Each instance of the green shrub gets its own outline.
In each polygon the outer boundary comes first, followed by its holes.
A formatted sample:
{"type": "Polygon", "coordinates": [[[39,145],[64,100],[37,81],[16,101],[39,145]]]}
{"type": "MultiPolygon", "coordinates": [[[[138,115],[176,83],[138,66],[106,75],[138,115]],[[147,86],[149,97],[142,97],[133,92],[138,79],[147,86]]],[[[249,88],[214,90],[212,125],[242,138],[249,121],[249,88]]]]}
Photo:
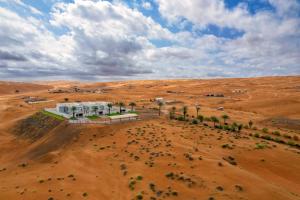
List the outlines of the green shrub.
{"type": "Polygon", "coordinates": [[[271,138],[269,135],[265,135],[260,138],[262,138],[268,140],[272,140],[272,136],[271,138]]]}
{"type": "Polygon", "coordinates": [[[227,125],[224,125],[223,128],[224,130],[229,131],[230,129],[231,128],[227,125]]]}
{"type": "Polygon", "coordinates": [[[192,122],[192,124],[198,124],[198,120],[197,119],[193,119],[192,122]]]}
{"type": "Polygon", "coordinates": [[[259,138],[260,136],[260,134],[259,133],[255,133],[254,136],[254,137],[259,138]]]}
{"type": "Polygon", "coordinates": [[[198,115],[197,119],[202,123],[204,120],[204,116],[200,115],[198,115]]]}
{"type": "Polygon", "coordinates": [[[184,121],[185,120],[183,116],[180,116],[176,119],[179,121],[184,121]]]}
{"type": "Polygon", "coordinates": [[[261,130],[265,133],[268,133],[268,128],[264,128],[261,130]]]}
{"type": "Polygon", "coordinates": [[[292,141],[288,141],[287,144],[291,146],[295,146],[295,143],[292,141]]]}
{"type": "Polygon", "coordinates": [[[278,136],[280,136],[281,135],[279,131],[273,131],[272,134],[278,136]]]}
{"type": "Polygon", "coordinates": [[[263,144],[257,143],[255,148],[258,149],[263,149],[267,146],[264,144],[263,144]]]}
{"type": "Polygon", "coordinates": [[[286,138],[291,139],[292,137],[290,135],[286,134],[282,135],[286,138]]]}

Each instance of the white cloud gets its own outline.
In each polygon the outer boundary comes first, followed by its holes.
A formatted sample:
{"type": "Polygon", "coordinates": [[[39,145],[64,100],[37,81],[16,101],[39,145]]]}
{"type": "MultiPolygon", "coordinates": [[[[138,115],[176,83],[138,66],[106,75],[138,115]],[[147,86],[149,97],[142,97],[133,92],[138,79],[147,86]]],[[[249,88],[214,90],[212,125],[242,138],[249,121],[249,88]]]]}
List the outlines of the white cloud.
{"type": "Polygon", "coordinates": [[[147,10],[151,10],[152,8],[152,7],[151,3],[147,1],[143,1],[142,3],[142,7],[147,10]]]}
{"type": "Polygon", "coordinates": [[[300,50],[300,18],[287,10],[297,10],[299,5],[296,1],[292,0],[285,4],[279,0],[268,0],[276,8],[276,12],[261,11],[253,15],[247,9],[244,3],[229,11],[222,0],[188,0],[184,1],[176,0],[156,0],[161,15],[167,19],[169,23],[174,25],[179,22],[183,27],[188,23],[193,23],[192,32],[181,30],[175,34],[138,10],[138,7],[130,8],[122,1],[111,1],[77,0],[73,3],[56,2],[52,9],[49,23],[33,16],[28,17],[20,16],[16,13],[5,8],[0,8],[0,78],[22,77],[31,78],[52,76],[50,78],[69,77],[83,79],[107,79],[184,77],[223,76],[245,76],[287,74],[300,74],[300,50]],[[205,30],[210,23],[220,27],[229,27],[245,32],[241,37],[231,39],[209,35],[200,35],[195,32],[205,30]],[[153,44],[153,40],[166,41],[171,44],[159,48],[153,44]],[[56,34],[50,28],[63,30],[61,34],[56,34]]]}

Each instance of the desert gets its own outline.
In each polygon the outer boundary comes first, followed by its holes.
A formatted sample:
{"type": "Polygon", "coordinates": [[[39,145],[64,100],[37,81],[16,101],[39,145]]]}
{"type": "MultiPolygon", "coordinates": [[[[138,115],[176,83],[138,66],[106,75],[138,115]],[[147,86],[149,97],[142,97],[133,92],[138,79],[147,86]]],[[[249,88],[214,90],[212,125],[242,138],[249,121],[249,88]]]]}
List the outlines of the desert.
{"type": "Polygon", "coordinates": [[[0,200],[300,200],[300,0],[0,0],[0,200]]]}
{"type": "Polygon", "coordinates": [[[57,87],[57,83],[25,83],[3,82],[0,86],[1,95],[0,158],[0,199],[159,199],[300,199],[300,181],[300,150],[299,146],[300,122],[300,77],[273,77],[237,79],[125,81],[98,83],[65,82],[61,85],[65,92],[57,93],[51,91],[57,87]],[[51,107],[60,102],[65,102],[66,98],[71,102],[86,101],[107,101],[116,102],[123,101],[126,106],[132,101],[136,103],[136,110],[141,113],[141,120],[109,124],[69,124],[67,120],[59,120],[40,112],[45,108],[51,107]],[[223,114],[229,115],[226,124],[244,124],[240,131],[224,130],[223,114]],[[24,102],[25,96],[33,96],[54,101],[31,104],[24,102]],[[158,97],[163,98],[166,102],[161,108],[161,116],[158,115],[158,104],[152,100],[158,97]],[[186,121],[179,120],[184,106],[188,107],[186,121]],[[196,105],[200,106],[198,115],[204,116],[204,122],[196,119],[196,105]],[[217,117],[222,128],[215,125],[210,119],[211,115],[217,117]],[[175,106],[177,119],[170,119],[171,108],[175,106]],[[207,94],[223,94],[223,97],[212,97],[207,94]],[[151,117],[142,117],[143,113],[151,112],[151,117]],[[100,93],[88,92],[98,89],[100,93]],[[252,128],[248,124],[249,120],[253,122],[252,128]],[[81,88],[74,92],[73,87],[81,88]]]}

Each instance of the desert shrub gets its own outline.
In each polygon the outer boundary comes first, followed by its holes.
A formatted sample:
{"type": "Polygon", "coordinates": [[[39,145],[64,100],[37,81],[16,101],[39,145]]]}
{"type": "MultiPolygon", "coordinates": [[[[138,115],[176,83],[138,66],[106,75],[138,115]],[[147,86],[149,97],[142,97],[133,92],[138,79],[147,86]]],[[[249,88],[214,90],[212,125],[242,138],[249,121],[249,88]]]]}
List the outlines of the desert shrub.
{"type": "Polygon", "coordinates": [[[281,135],[279,131],[273,131],[272,134],[278,136],[280,136],[281,135]]]}
{"type": "Polygon", "coordinates": [[[208,126],[208,124],[206,123],[202,124],[205,126],[208,126]]]}
{"type": "Polygon", "coordinates": [[[176,119],[179,121],[184,121],[185,120],[183,116],[180,116],[176,119]]]}
{"type": "Polygon", "coordinates": [[[197,119],[193,119],[192,122],[192,124],[198,124],[198,120],[197,119]]]}
{"type": "Polygon", "coordinates": [[[227,125],[224,125],[223,128],[224,130],[229,131],[230,129],[231,128],[227,125]]]}
{"type": "Polygon", "coordinates": [[[172,191],[172,195],[174,196],[178,196],[178,192],[174,191],[172,191]]]}
{"type": "Polygon", "coordinates": [[[300,140],[299,139],[299,137],[295,135],[294,134],[293,139],[296,141],[300,140]]]}
{"type": "Polygon", "coordinates": [[[290,135],[286,134],[284,134],[283,137],[290,139],[292,138],[290,135]]]}
{"type": "Polygon", "coordinates": [[[230,130],[233,132],[237,131],[236,130],[236,126],[233,124],[232,126],[231,124],[230,130]]]}
{"type": "Polygon", "coordinates": [[[259,133],[255,133],[254,136],[254,137],[259,138],[260,136],[260,134],[259,133]]]}
{"type": "Polygon", "coordinates": [[[292,141],[288,141],[287,144],[291,146],[295,146],[295,143],[292,141]]]}
{"type": "Polygon", "coordinates": [[[243,187],[239,185],[235,185],[236,190],[241,191],[243,191],[243,187]]]}
{"type": "Polygon", "coordinates": [[[274,141],[278,143],[284,144],[287,143],[283,140],[279,138],[275,138],[274,141]]]}
{"type": "Polygon", "coordinates": [[[83,195],[83,197],[87,197],[88,195],[89,194],[85,192],[81,195],[83,195]]]}
{"type": "Polygon", "coordinates": [[[151,183],[149,183],[149,188],[153,191],[155,191],[155,184],[151,183]]]}
{"type": "Polygon", "coordinates": [[[246,129],[249,129],[249,126],[248,125],[244,125],[245,130],[246,129]]]}
{"type": "Polygon", "coordinates": [[[136,183],[136,181],[132,180],[129,182],[129,186],[130,190],[134,190],[135,187],[134,187],[136,183]]]}
{"type": "Polygon", "coordinates": [[[264,128],[263,127],[262,132],[267,133],[268,133],[268,128],[264,128]]]}
{"type": "Polygon", "coordinates": [[[165,175],[167,178],[172,178],[174,175],[174,173],[172,172],[168,173],[165,175]]]}
{"type": "Polygon", "coordinates": [[[253,127],[253,130],[257,130],[257,127],[253,127]]]}
{"type": "Polygon", "coordinates": [[[135,197],[139,200],[142,200],[143,198],[142,194],[139,194],[135,197]]]}
{"type": "Polygon", "coordinates": [[[143,177],[139,175],[139,176],[136,177],[137,180],[142,180],[143,178],[143,177]]]}
{"type": "Polygon", "coordinates": [[[267,146],[266,145],[258,143],[257,143],[255,148],[258,149],[263,149],[267,146]]]}
{"type": "Polygon", "coordinates": [[[268,135],[263,135],[261,138],[268,140],[273,140],[271,139],[273,138],[268,135]]]}

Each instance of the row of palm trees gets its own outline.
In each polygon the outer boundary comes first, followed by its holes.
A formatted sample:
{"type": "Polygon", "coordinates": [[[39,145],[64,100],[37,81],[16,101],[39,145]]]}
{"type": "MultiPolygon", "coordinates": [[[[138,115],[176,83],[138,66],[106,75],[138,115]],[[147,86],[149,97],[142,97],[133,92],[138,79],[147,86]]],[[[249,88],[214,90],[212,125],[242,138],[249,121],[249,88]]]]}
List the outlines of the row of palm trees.
{"type": "MultiPolygon", "coordinates": [[[[123,102],[118,102],[114,104],[117,106],[119,106],[119,113],[122,114],[122,108],[126,107],[125,106],[125,103],[123,102]]],[[[112,103],[108,103],[107,105],[109,114],[110,116],[111,112],[113,105],[112,103]]],[[[136,106],[136,103],[135,102],[131,102],[127,105],[131,106],[131,111],[133,111],[135,106],[136,106]]],[[[77,109],[76,106],[72,106],[71,109],[72,110],[73,118],[75,118],[75,113],[77,109]]],[[[99,108],[98,106],[92,106],[92,110],[95,114],[96,115],[99,108]]]]}
{"type": "MultiPolygon", "coordinates": [[[[219,123],[220,122],[218,118],[214,116],[210,117],[210,119],[206,118],[205,118],[201,115],[199,115],[200,109],[201,109],[199,104],[198,103],[195,107],[196,111],[196,118],[200,120],[202,123],[204,120],[211,121],[215,124],[214,125],[215,127],[216,123],[219,123]]],[[[188,107],[187,106],[183,106],[182,110],[183,114],[183,119],[185,120],[187,115],[188,109],[188,107]]],[[[176,108],[174,105],[171,109],[170,114],[170,118],[174,118],[175,116],[176,108]]],[[[225,125],[226,123],[226,122],[230,117],[226,114],[225,114],[220,117],[223,119],[225,125]]]]}

